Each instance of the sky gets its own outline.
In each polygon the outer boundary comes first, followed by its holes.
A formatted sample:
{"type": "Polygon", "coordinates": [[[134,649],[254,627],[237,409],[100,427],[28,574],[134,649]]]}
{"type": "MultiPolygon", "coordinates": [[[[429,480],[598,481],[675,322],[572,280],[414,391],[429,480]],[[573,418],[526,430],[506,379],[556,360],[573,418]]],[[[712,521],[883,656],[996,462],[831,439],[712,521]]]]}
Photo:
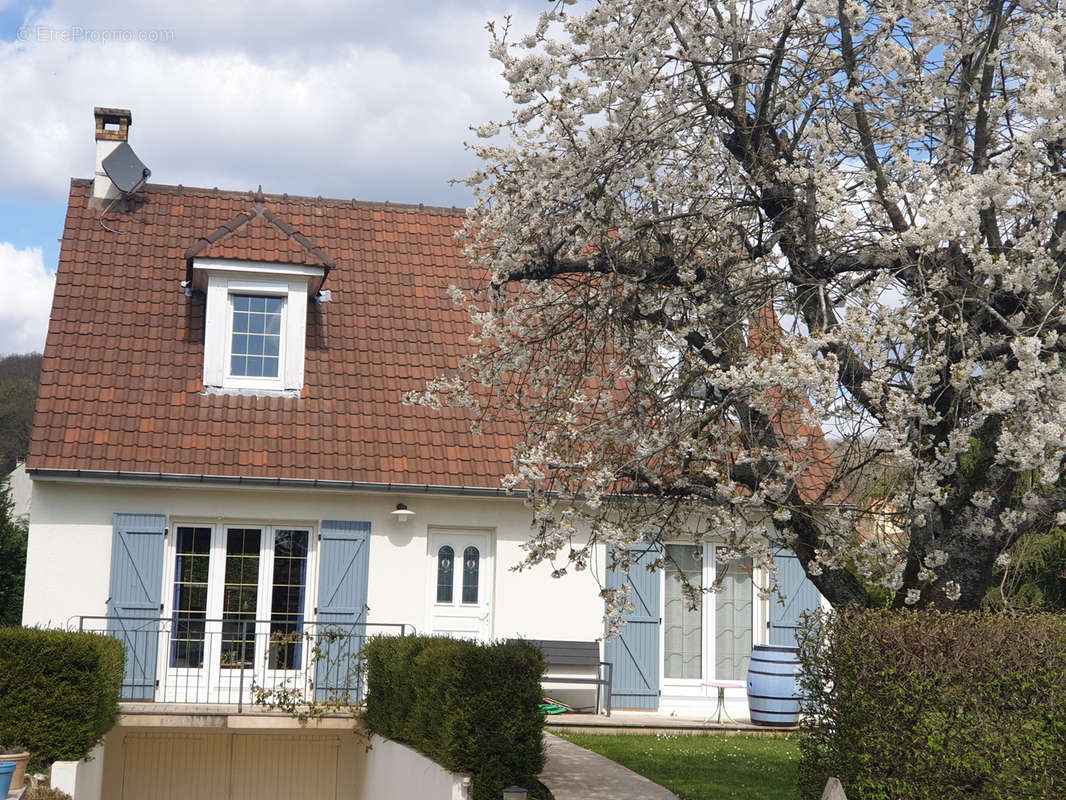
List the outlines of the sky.
{"type": "Polygon", "coordinates": [[[465,207],[472,199],[467,187],[449,183],[470,174],[477,164],[463,144],[475,138],[469,127],[508,115],[505,84],[489,55],[486,22],[511,16],[516,31],[530,32],[546,0],[303,0],[187,0],[181,3],[138,0],[51,0],[40,3],[0,0],[0,185],[0,355],[43,350],[70,177],[91,178],[94,166],[93,106],[131,108],[130,145],[152,171],[151,182],[270,192],[465,207]]]}

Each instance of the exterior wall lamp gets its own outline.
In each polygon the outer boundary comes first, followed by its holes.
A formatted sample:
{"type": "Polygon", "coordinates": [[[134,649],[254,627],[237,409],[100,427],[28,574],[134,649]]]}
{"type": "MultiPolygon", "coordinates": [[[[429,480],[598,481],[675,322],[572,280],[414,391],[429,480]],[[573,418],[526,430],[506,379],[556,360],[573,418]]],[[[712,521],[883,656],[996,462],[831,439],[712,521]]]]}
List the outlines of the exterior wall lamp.
{"type": "Polygon", "coordinates": [[[406,524],[409,520],[415,516],[415,512],[408,509],[405,503],[397,503],[395,509],[390,514],[394,521],[400,524],[406,524]]]}

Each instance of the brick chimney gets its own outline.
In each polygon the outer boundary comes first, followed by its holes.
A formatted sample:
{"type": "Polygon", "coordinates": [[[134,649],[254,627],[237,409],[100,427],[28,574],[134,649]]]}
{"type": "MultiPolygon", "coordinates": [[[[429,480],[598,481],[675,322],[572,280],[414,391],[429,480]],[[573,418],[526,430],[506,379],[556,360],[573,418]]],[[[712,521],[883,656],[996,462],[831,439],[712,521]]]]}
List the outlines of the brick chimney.
{"type": "Polygon", "coordinates": [[[127,142],[129,128],[132,124],[132,112],[126,109],[94,107],[95,124],[96,158],[93,191],[93,197],[108,200],[114,199],[122,196],[120,191],[116,188],[103,169],[102,162],[120,143],[127,142]]]}

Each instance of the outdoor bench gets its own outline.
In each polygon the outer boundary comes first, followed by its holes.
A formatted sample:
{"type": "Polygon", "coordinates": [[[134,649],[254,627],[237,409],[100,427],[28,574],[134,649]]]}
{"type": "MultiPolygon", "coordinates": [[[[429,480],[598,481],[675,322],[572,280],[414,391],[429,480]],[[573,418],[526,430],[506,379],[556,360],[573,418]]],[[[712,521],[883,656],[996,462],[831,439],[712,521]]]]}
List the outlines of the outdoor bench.
{"type": "Polygon", "coordinates": [[[596,712],[599,712],[601,705],[601,686],[604,712],[609,718],[611,710],[612,663],[600,660],[599,643],[592,641],[577,641],[525,639],[531,644],[536,646],[541,650],[547,668],[591,668],[595,670],[596,677],[576,677],[544,675],[541,680],[542,684],[550,683],[559,684],[584,684],[596,686],[596,712]]]}

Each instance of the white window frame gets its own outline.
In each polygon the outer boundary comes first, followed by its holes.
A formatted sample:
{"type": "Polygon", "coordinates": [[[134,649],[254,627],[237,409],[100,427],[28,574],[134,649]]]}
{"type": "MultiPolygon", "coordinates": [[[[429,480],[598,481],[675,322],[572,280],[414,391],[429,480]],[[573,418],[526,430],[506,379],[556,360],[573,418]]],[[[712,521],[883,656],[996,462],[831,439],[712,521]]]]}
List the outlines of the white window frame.
{"type": "MultiPolygon", "coordinates": [[[[703,675],[699,678],[667,678],[665,666],[665,612],[667,571],[663,568],[660,596],[660,618],[664,621],[659,627],[659,664],[662,686],[670,695],[715,699],[717,690],[706,685],[712,681],[736,680],[720,678],[713,672],[717,668],[716,639],[716,594],[705,591],[701,605],[702,671],[703,675]]],[[[763,583],[762,570],[756,568],[752,577],[752,644],[764,644],[766,640],[765,628],[768,611],[757,587],[763,583]]],[[[717,541],[710,542],[670,541],[671,545],[684,545],[702,547],[701,572],[704,587],[710,586],[717,577],[716,548],[726,547],[725,543],[717,541]]]]}
{"type": "MultiPolygon", "coordinates": [[[[256,620],[265,624],[256,626],[255,642],[266,642],[269,638],[269,623],[273,610],[273,571],[276,530],[306,530],[308,535],[303,616],[304,625],[314,625],[316,618],[318,574],[319,527],[317,523],[300,520],[209,519],[191,517],[171,519],[168,529],[164,563],[162,620],[173,620],[173,613],[178,528],[207,528],[211,529],[206,618],[210,620],[221,619],[225,580],[226,532],[232,528],[255,528],[261,530],[256,620]]],[[[217,663],[222,630],[208,625],[204,647],[204,665],[200,668],[170,667],[170,636],[161,636],[157,663],[167,675],[160,683],[160,692],[184,684],[188,695],[179,700],[185,702],[203,691],[199,687],[227,688],[224,679],[226,675],[217,663]]],[[[260,680],[274,682],[310,668],[310,648],[305,641],[302,656],[302,664],[299,670],[270,670],[263,658],[265,653],[256,652],[252,670],[260,680]]]]}
{"type": "Polygon", "coordinates": [[[203,382],[206,390],[299,393],[304,386],[304,372],[307,306],[313,292],[317,292],[324,276],[323,268],[289,264],[274,264],[213,259],[195,259],[193,265],[193,288],[205,291],[206,300],[203,382]],[[234,376],[230,371],[231,361],[233,314],[233,299],[235,295],[283,297],[283,303],[278,377],[234,376]]]}
{"type": "MultiPolygon", "coordinates": [[[[289,329],[288,322],[290,304],[288,287],[269,282],[257,281],[240,281],[228,280],[226,284],[226,319],[225,350],[223,358],[223,388],[283,390],[286,388],[287,364],[290,358],[289,345],[295,333],[289,329]],[[235,296],[268,297],[282,297],[280,338],[277,376],[256,376],[236,375],[231,372],[234,312],[234,300],[235,296]]],[[[302,363],[300,369],[302,374],[302,363]]]]}

